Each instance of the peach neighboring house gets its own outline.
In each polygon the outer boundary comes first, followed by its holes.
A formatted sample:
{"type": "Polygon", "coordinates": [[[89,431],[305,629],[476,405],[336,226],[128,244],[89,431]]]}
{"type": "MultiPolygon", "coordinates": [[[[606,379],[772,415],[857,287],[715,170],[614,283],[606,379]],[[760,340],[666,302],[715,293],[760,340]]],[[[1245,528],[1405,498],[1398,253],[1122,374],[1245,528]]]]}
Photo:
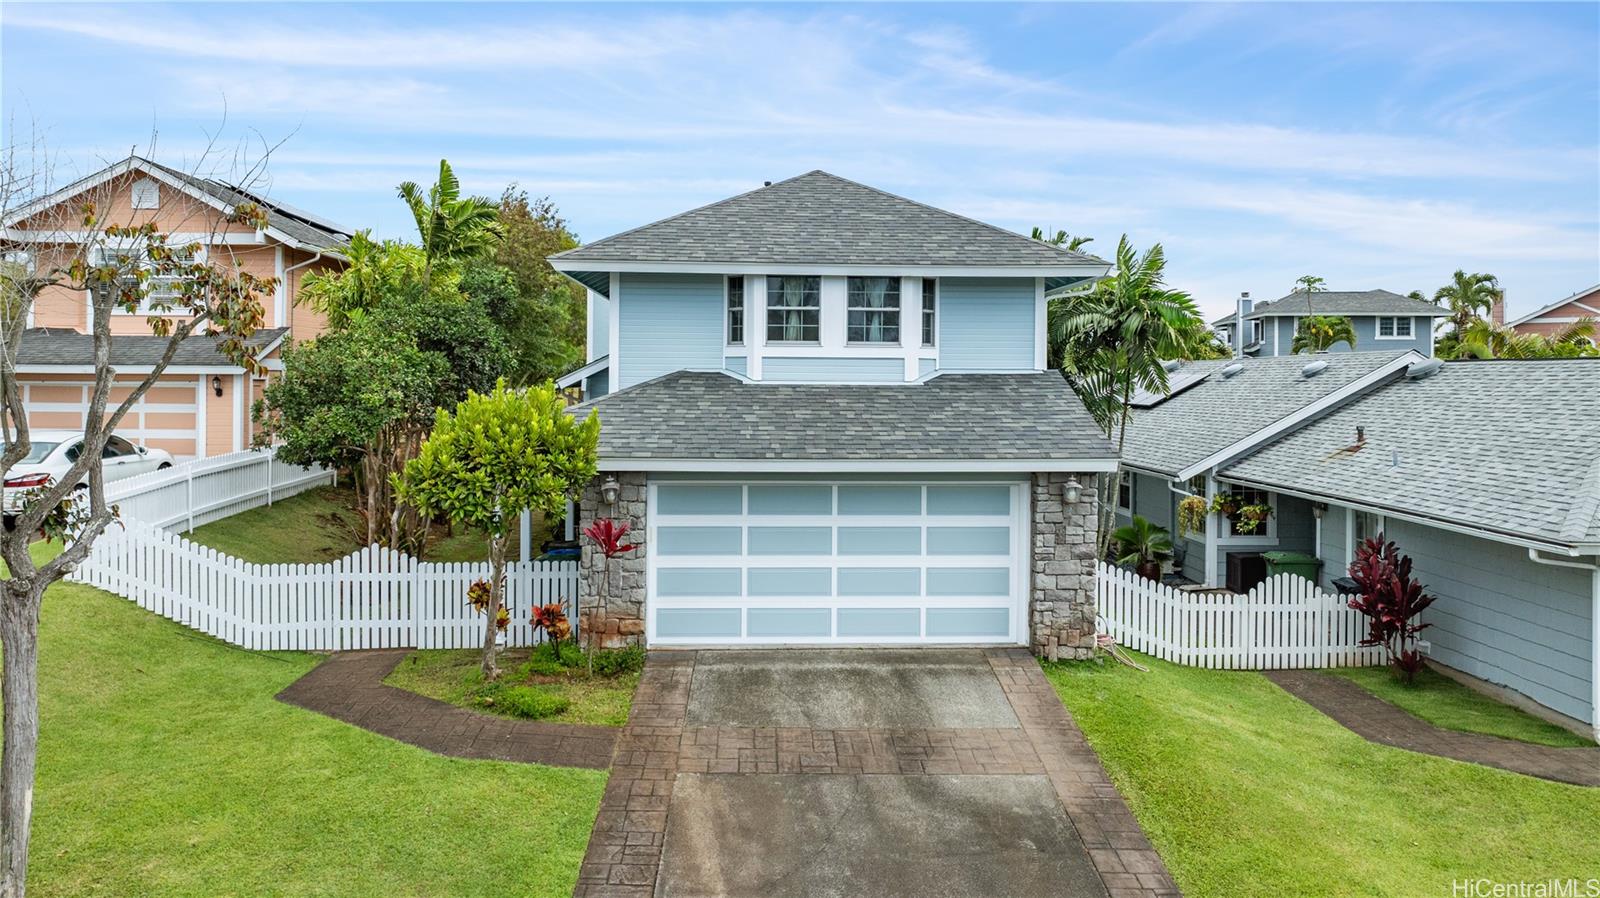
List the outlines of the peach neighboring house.
{"type": "Polygon", "coordinates": [[[1540,308],[1533,312],[1506,323],[1508,327],[1521,334],[1536,334],[1548,337],[1558,333],[1584,318],[1600,320],[1600,283],[1540,308]]]}
{"type": "MultiPolygon", "coordinates": [[[[350,231],[273,200],[215,180],[199,178],[138,157],[130,157],[17,210],[4,221],[4,236],[11,249],[24,244],[38,257],[48,254],[47,245],[71,244],[84,238],[58,224],[90,198],[100,206],[106,223],[139,224],[152,220],[174,245],[200,242],[206,261],[239,266],[259,276],[278,278],[277,291],[265,299],[264,326],[251,337],[267,370],[266,377],[249,374],[219,353],[212,337],[198,334],[187,339],[161,378],[128,415],[117,432],[134,443],[162,448],[183,459],[201,458],[246,449],[253,439],[250,407],[274,372],[282,370],[281,351],[287,340],[309,340],[326,328],[325,317],[294,302],[307,274],[344,266],[350,231]],[[235,204],[254,202],[267,213],[267,227],[260,230],[222,220],[235,204]]],[[[16,367],[32,428],[82,428],[93,372],[89,297],[86,292],[56,286],[40,293],[27,320],[16,367]]],[[[117,308],[112,315],[112,362],[121,380],[138,381],[163,352],[168,339],[151,334],[147,311],[129,313],[117,308]]],[[[113,391],[113,402],[127,395],[125,389],[113,391]]],[[[47,260],[23,257],[37,267],[47,260]]]]}

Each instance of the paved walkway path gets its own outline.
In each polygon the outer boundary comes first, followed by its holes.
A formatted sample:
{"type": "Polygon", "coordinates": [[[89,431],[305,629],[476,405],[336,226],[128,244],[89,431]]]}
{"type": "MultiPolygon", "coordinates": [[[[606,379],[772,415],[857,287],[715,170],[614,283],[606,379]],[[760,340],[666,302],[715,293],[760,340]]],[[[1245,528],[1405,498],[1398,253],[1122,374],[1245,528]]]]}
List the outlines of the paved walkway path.
{"type": "Polygon", "coordinates": [[[1112,898],[1177,898],[1176,885],[1034,659],[1023,649],[939,653],[952,662],[941,672],[935,655],[875,658],[863,652],[652,652],[611,767],[612,771],[574,893],[577,898],[668,898],[710,896],[906,895],[1105,896],[1112,898]],[[954,681],[949,668],[965,664],[965,680],[954,681]],[[840,671],[831,681],[817,670],[840,671]],[[767,720],[752,719],[767,707],[767,720]]]}
{"type": "Polygon", "coordinates": [[[1380,698],[1347,679],[1317,671],[1289,670],[1265,672],[1270,680],[1368,741],[1426,754],[1485,765],[1558,782],[1600,787],[1600,747],[1578,747],[1562,748],[1532,744],[1483,734],[1467,733],[1439,728],[1380,698]]]}
{"type": "Polygon", "coordinates": [[[411,650],[384,650],[336,653],[278,694],[277,699],[436,753],[456,757],[602,769],[608,768],[619,731],[615,728],[514,720],[483,714],[384,684],[383,680],[411,650]]]}

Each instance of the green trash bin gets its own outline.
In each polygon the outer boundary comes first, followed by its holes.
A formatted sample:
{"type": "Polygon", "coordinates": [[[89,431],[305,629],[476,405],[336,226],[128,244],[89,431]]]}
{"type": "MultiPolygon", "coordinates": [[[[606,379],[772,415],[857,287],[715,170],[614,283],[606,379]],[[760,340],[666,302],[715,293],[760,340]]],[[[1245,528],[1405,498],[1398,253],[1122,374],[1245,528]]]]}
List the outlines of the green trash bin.
{"type": "Polygon", "coordinates": [[[1288,551],[1272,551],[1261,553],[1267,565],[1267,575],[1271,577],[1283,573],[1296,574],[1315,583],[1318,579],[1322,561],[1314,556],[1305,553],[1288,551]]]}

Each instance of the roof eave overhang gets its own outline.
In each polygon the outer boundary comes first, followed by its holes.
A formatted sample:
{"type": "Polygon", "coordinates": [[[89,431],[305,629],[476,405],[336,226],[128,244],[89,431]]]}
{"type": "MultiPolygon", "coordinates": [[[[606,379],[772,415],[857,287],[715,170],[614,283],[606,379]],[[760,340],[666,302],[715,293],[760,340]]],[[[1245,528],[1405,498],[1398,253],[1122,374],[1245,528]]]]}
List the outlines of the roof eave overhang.
{"type": "Polygon", "coordinates": [[[601,471],[661,473],[669,472],[738,474],[751,473],[868,473],[891,474],[942,473],[1032,473],[1036,472],[1109,473],[1118,469],[1115,457],[1065,459],[1061,458],[1009,459],[768,459],[746,458],[682,458],[609,456],[602,452],[598,466],[601,471]]]}
{"type": "Polygon", "coordinates": [[[575,278],[582,274],[603,272],[646,273],[874,275],[914,273],[941,276],[1000,277],[1041,277],[1047,279],[1077,280],[1104,276],[1109,270],[1109,264],[1101,262],[1066,262],[1034,265],[934,264],[909,263],[899,264],[806,263],[731,261],[634,261],[579,259],[551,257],[548,261],[556,270],[575,278]]]}
{"type": "MultiPolygon", "coordinates": [[[[97,370],[93,364],[67,363],[69,364],[18,364],[14,370],[18,374],[95,374],[97,370]]],[[[235,374],[244,373],[245,369],[240,366],[226,363],[194,365],[170,365],[163,369],[162,374],[235,374]]],[[[113,365],[108,367],[117,375],[150,374],[155,368],[151,365],[113,365]]]]}
{"type": "Polygon", "coordinates": [[[557,387],[567,388],[576,385],[583,380],[605,370],[609,364],[609,355],[603,355],[591,361],[556,378],[557,387]]]}
{"type": "Polygon", "coordinates": [[[1514,532],[1464,523],[1441,517],[1419,513],[1381,503],[1354,500],[1334,494],[1289,486],[1274,481],[1219,473],[1218,479],[1232,483],[1308,500],[1329,503],[1359,511],[1383,515],[1495,541],[1557,553],[1570,557],[1600,554],[1600,544],[1581,543],[1569,544],[1545,540],[1514,532]]]}

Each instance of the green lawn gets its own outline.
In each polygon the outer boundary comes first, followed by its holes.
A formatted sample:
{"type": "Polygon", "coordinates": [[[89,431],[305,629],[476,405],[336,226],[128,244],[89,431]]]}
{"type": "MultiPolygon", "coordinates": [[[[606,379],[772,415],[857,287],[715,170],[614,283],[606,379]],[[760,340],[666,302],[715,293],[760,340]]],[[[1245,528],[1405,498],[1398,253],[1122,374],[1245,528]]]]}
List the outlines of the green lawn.
{"type": "Polygon", "coordinates": [[[1526,742],[1562,747],[1595,746],[1594,742],[1480,693],[1430,669],[1422,670],[1411,685],[1401,684],[1387,667],[1336,669],[1327,672],[1349,679],[1381,698],[1419,717],[1445,729],[1488,734],[1526,742]]]}
{"type": "Polygon", "coordinates": [[[1147,659],[1148,674],[1115,664],[1046,664],[1046,673],[1094,747],[1188,898],[1278,898],[1282,896],[1450,896],[1452,880],[1481,877],[1503,882],[1600,875],[1600,789],[1585,789],[1370,744],[1254,673],[1192,669],[1147,659]]]}
{"type": "MultiPolygon", "coordinates": [[[[258,563],[314,563],[335,560],[362,547],[366,543],[356,535],[359,518],[353,507],[353,495],[347,487],[321,487],[196,528],[188,538],[247,561],[258,563]]],[[[487,547],[483,534],[459,528],[450,536],[445,528],[436,526],[430,536],[424,559],[442,562],[480,561],[487,559],[487,547]]],[[[549,535],[537,521],[533,544],[538,545],[549,535]]],[[[510,560],[516,560],[517,546],[513,539],[510,560]]]]}
{"type": "Polygon", "coordinates": [[[192,633],[107,594],[79,585],[58,585],[46,596],[41,627],[42,732],[30,882],[30,896],[192,896],[202,898],[274,896],[569,896],[606,780],[604,772],[443,758],[273,700],[272,696],[318,662],[311,654],[245,652],[192,633]]]}
{"type": "MultiPolygon", "coordinates": [[[[531,684],[535,689],[562,697],[571,703],[567,710],[545,719],[557,722],[621,727],[626,723],[632,698],[641,674],[634,672],[589,678],[576,671],[567,676],[526,677],[520,670],[530,653],[525,649],[514,649],[502,653],[497,661],[506,684],[531,684]]],[[[389,684],[463,707],[497,714],[500,708],[477,701],[476,691],[483,683],[480,665],[481,652],[474,650],[425,650],[412,653],[384,681],[389,684]]]]}

